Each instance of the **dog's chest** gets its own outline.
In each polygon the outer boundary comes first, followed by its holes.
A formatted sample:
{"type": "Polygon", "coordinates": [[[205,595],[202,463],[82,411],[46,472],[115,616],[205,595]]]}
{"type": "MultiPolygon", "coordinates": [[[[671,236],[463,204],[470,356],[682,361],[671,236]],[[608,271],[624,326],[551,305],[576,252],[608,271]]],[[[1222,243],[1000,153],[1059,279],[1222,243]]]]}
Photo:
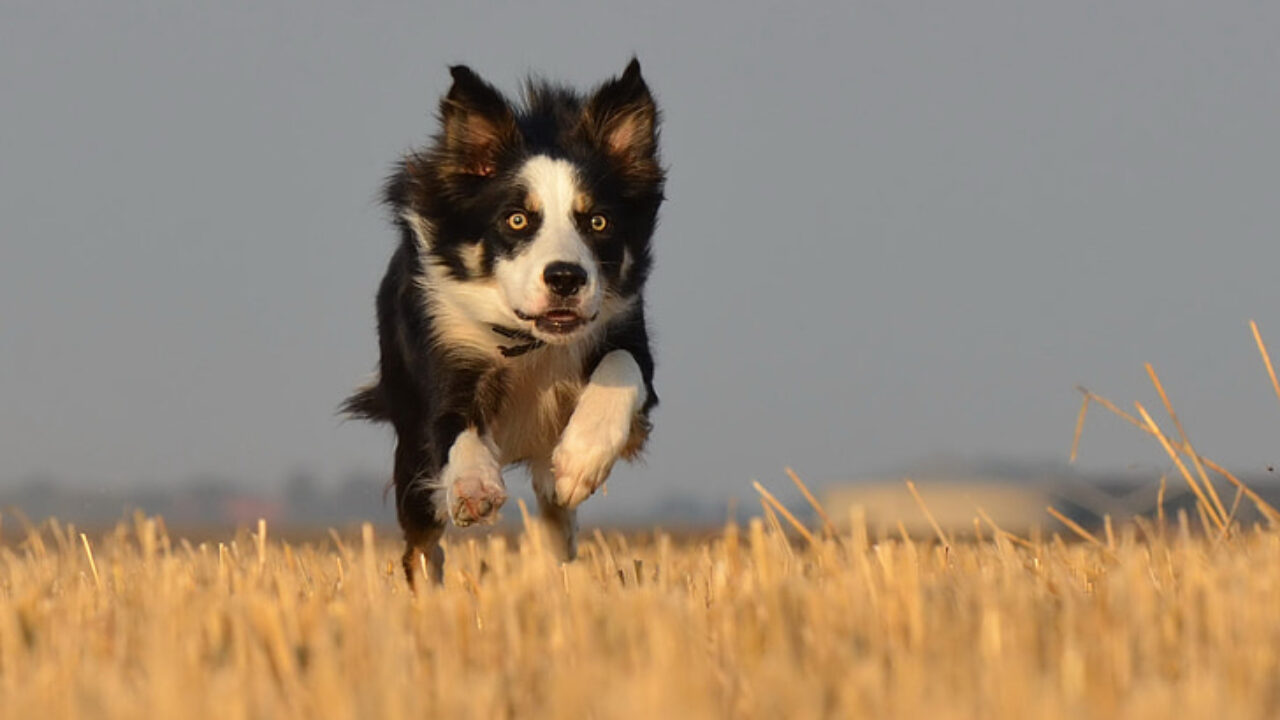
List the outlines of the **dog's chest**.
{"type": "Polygon", "coordinates": [[[581,358],[571,350],[552,347],[535,351],[512,365],[507,376],[507,391],[496,418],[491,422],[493,438],[501,453],[503,464],[549,457],[572,413],[585,384],[581,358]]]}

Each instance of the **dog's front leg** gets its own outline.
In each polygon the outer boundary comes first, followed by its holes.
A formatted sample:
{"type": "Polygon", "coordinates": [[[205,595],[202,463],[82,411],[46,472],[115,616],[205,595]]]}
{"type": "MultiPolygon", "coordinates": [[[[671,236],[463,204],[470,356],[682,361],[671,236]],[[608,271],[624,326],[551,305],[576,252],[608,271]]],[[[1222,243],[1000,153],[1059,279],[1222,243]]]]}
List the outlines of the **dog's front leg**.
{"type": "Polygon", "coordinates": [[[552,455],[556,501],[564,508],[573,509],[593,493],[606,479],[614,463],[627,445],[636,415],[644,406],[646,398],[644,379],[640,368],[632,354],[624,350],[616,350],[606,355],[595,368],[552,455]]]}
{"type": "Polygon", "coordinates": [[[437,482],[437,492],[443,494],[443,503],[437,502],[435,507],[445,509],[455,525],[463,527],[478,523],[490,523],[496,520],[500,508],[507,498],[497,454],[490,441],[484,437],[472,426],[457,435],[449,450],[446,463],[437,482]]]}
{"type": "Polygon", "coordinates": [[[551,551],[562,561],[573,561],[577,554],[576,536],[577,528],[576,509],[563,506],[557,498],[556,479],[549,460],[543,459],[530,461],[530,469],[541,522],[551,551]]]}
{"type": "Polygon", "coordinates": [[[413,585],[421,554],[425,554],[427,576],[438,583],[443,579],[443,552],[438,544],[449,520],[460,526],[493,520],[507,497],[499,465],[492,447],[474,426],[469,426],[461,415],[446,415],[432,423],[404,424],[398,431],[395,473],[397,509],[406,542],[402,563],[408,584],[413,585]]]}

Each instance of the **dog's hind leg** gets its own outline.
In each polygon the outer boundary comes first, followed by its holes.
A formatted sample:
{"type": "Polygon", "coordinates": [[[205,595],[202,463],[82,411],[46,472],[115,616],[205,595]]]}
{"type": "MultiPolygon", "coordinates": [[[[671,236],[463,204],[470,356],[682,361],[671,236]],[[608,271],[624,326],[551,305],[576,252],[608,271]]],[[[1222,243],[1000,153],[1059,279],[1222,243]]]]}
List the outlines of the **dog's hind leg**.
{"type": "Polygon", "coordinates": [[[397,487],[397,509],[406,544],[402,559],[402,565],[407,582],[413,588],[416,573],[423,569],[421,558],[425,558],[426,575],[430,582],[443,583],[443,570],[444,554],[440,544],[447,523],[439,518],[433,500],[433,494],[425,489],[408,486],[403,496],[397,487]]]}
{"type": "Polygon", "coordinates": [[[402,566],[407,582],[413,587],[416,573],[420,568],[421,558],[425,557],[426,573],[431,582],[442,583],[444,554],[439,544],[447,525],[436,507],[435,494],[419,483],[419,476],[428,469],[426,444],[410,433],[408,438],[398,437],[395,460],[394,481],[397,515],[405,538],[406,546],[402,559],[402,566]]]}
{"type": "Polygon", "coordinates": [[[428,526],[405,527],[406,548],[402,557],[402,565],[407,581],[412,588],[415,584],[415,573],[423,569],[430,581],[438,585],[443,583],[443,570],[444,554],[440,542],[445,530],[444,523],[434,523],[428,526]]]}
{"type": "Polygon", "coordinates": [[[562,561],[573,561],[577,553],[576,538],[577,526],[576,509],[565,507],[556,500],[556,481],[549,460],[540,460],[529,463],[539,510],[540,520],[552,552],[562,561]]]}

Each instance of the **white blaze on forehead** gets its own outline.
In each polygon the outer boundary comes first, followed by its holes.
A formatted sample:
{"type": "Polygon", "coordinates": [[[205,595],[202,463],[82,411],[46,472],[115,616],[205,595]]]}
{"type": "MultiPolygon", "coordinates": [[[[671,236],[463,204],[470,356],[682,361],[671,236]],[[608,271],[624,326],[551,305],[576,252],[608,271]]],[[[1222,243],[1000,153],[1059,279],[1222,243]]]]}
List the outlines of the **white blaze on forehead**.
{"type": "Polygon", "coordinates": [[[521,170],[520,178],[526,186],[533,200],[534,209],[542,214],[544,224],[562,220],[571,222],[574,209],[574,201],[578,194],[576,169],[569,161],[539,155],[530,159],[521,170]]]}

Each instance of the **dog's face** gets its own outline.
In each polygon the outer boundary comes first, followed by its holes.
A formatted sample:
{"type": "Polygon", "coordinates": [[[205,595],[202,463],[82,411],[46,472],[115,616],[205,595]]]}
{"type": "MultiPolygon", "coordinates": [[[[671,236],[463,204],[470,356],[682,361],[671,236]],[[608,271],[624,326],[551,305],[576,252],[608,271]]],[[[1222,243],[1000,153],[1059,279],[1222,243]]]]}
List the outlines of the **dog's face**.
{"type": "Polygon", "coordinates": [[[428,151],[408,157],[388,187],[388,200],[417,245],[424,269],[430,310],[445,326],[494,324],[516,328],[548,343],[571,343],[627,309],[637,299],[650,267],[650,240],[662,198],[663,176],[657,153],[658,111],[634,60],[623,73],[584,98],[558,86],[529,83],[522,106],[516,107],[466,67],[452,68],[454,84],[441,103],[441,133],[428,151]]]}

